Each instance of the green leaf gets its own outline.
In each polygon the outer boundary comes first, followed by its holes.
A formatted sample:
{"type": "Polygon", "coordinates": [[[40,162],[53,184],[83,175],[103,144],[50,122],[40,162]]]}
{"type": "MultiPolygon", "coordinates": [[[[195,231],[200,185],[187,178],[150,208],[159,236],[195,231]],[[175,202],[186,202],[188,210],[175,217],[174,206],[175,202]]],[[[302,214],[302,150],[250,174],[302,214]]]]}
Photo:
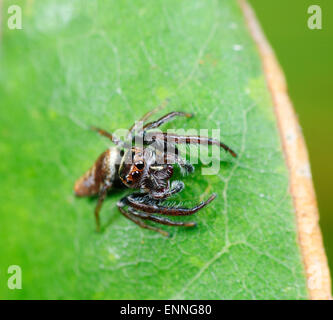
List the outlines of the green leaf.
{"type": "Polygon", "coordinates": [[[297,240],[294,211],[288,187],[288,172],[283,156],[270,96],[266,83],[257,49],[247,30],[237,2],[229,1],[186,0],[94,1],[37,0],[14,2],[23,8],[22,30],[10,30],[7,26],[7,8],[13,1],[4,1],[0,74],[1,111],[0,116],[0,201],[1,205],[0,232],[2,241],[0,248],[0,298],[146,299],[301,299],[307,297],[306,281],[297,240]],[[202,165],[197,165],[194,174],[182,178],[187,188],[174,200],[198,202],[216,191],[218,197],[208,206],[189,219],[199,222],[195,229],[162,227],[174,234],[170,239],[140,228],[119,214],[115,202],[130,190],[115,190],[108,198],[101,213],[103,232],[96,234],[93,212],[97,199],[75,198],[72,187],[75,181],[111,143],[88,129],[91,124],[112,131],[126,127],[166,99],[170,101],[164,112],[175,110],[195,113],[194,119],[179,119],[162,128],[207,129],[221,129],[221,139],[240,155],[236,160],[224,153],[218,175],[201,175],[202,165]],[[22,267],[22,290],[10,290],[7,286],[7,267],[14,264],[22,267]]]}

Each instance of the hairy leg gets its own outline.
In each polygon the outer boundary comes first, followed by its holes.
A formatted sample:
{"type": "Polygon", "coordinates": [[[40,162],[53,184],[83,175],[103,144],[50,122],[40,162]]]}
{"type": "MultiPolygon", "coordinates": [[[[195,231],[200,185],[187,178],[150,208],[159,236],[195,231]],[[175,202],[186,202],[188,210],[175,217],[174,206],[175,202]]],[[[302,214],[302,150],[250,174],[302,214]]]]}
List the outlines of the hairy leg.
{"type": "Polygon", "coordinates": [[[135,209],[148,213],[156,213],[173,216],[181,216],[190,215],[195,213],[207,205],[216,198],[216,194],[212,194],[209,199],[192,208],[174,207],[160,206],[158,200],[150,199],[146,196],[142,197],[138,200],[138,194],[132,194],[128,196],[127,195],[126,200],[127,204],[135,209]]]}
{"type": "Polygon", "coordinates": [[[122,147],[130,148],[131,146],[131,145],[121,140],[114,136],[110,133],[102,129],[92,126],[91,129],[97,132],[101,135],[108,138],[109,139],[114,143],[119,146],[122,147]]]}
{"type": "Polygon", "coordinates": [[[178,164],[181,169],[182,169],[183,173],[192,173],[194,170],[194,168],[192,164],[188,162],[176,153],[172,153],[168,152],[165,155],[165,162],[168,164],[178,164]]]}
{"type": "Polygon", "coordinates": [[[112,186],[109,185],[104,185],[101,190],[100,189],[98,201],[96,206],[94,212],[96,223],[96,231],[99,232],[100,230],[100,220],[99,213],[101,209],[103,203],[107,194],[108,189],[112,186]]]}
{"type": "Polygon", "coordinates": [[[153,221],[164,225],[173,226],[179,226],[192,227],[196,226],[196,223],[194,222],[187,222],[177,221],[173,221],[164,217],[161,217],[144,213],[145,212],[140,212],[130,207],[129,207],[128,211],[134,215],[142,219],[147,220],[153,221]]]}
{"type": "Polygon", "coordinates": [[[170,188],[163,191],[164,192],[151,191],[149,195],[155,199],[164,199],[182,191],[183,190],[185,186],[183,182],[181,181],[174,181],[170,190],[170,188]]]}
{"type": "Polygon", "coordinates": [[[165,115],[159,119],[157,120],[146,124],[143,128],[144,131],[156,128],[169,121],[178,116],[183,116],[189,118],[193,116],[193,115],[189,113],[179,112],[173,111],[175,112],[171,112],[165,115]]]}
{"type": "Polygon", "coordinates": [[[217,140],[208,137],[196,136],[189,136],[165,133],[157,132],[148,132],[150,133],[146,133],[145,138],[146,141],[151,143],[157,141],[166,142],[170,144],[174,143],[175,144],[199,144],[212,145],[216,145],[222,148],[226,151],[230,153],[233,157],[237,157],[237,154],[229,147],[223,143],[217,140]]]}
{"type": "Polygon", "coordinates": [[[118,208],[121,213],[127,218],[136,224],[143,228],[151,230],[157,232],[161,233],[164,236],[169,237],[169,233],[159,228],[145,224],[142,220],[131,213],[127,211],[121,206],[118,205],[118,208]]]}
{"type": "Polygon", "coordinates": [[[136,122],[130,127],[128,137],[129,139],[138,128],[141,122],[142,124],[147,120],[153,115],[157,112],[162,109],[167,105],[168,101],[169,100],[164,100],[166,101],[163,101],[161,105],[160,105],[154,109],[150,111],[145,114],[144,115],[138,122],[136,122]]]}
{"type": "Polygon", "coordinates": [[[159,164],[177,164],[181,169],[183,174],[186,173],[191,173],[195,170],[192,164],[188,162],[179,155],[179,151],[177,147],[173,144],[169,144],[165,141],[162,141],[162,144],[153,146],[154,148],[155,146],[156,158],[156,163],[159,164]]]}

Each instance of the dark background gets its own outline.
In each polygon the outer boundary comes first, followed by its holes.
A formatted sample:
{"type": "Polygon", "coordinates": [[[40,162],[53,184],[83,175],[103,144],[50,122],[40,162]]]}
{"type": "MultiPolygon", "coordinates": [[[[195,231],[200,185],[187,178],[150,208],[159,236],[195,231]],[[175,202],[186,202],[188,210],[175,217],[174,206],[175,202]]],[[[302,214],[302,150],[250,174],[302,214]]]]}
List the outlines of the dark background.
{"type": "Polygon", "coordinates": [[[333,88],[332,78],[333,72],[333,0],[327,0],[296,0],[292,1],[288,0],[271,1],[263,0],[248,0],[255,11],[265,33],[275,52],[287,78],[289,93],[292,100],[305,136],[310,158],[314,183],[316,191],[320,214],[320,224],[331,271],[333,275],[333,218],[332,214],[333,208],[333,172],[332,168],[333,160],[332,138],[333,134],[332,124],[333,114],[332,92],[333,88]],[[309,29],[306,22],[310,16],[307,12],[309,5],[319,5],[322,10],[322,30],[309,29]]]}

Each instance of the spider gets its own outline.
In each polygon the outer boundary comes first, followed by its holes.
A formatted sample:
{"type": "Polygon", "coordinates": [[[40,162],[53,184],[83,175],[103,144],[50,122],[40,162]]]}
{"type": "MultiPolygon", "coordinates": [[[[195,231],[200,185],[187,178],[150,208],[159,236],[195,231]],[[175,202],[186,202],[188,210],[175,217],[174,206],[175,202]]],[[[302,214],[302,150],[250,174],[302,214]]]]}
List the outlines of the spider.
{"type": "Polygon", "coordinates": [[[108,191],[112,188],[122,185],[132,189],[140,190],[122,198],[117,203],[120,212],[131,221],[143,228],[158,232],[165,236],[169,236],[169,233],[155,226],[145,223],[144,220],[149,220],[163,225],[174,226],[192,227],[197,226],[195,222],[172,221],[164,216],[184,216],[191,215],[203,208],[216,198],[215,192],[206,200],[191,208],[187,208],[180,206],[166,206],[162,204],[164,200],[184,189],[184,184],[181,180],[169,183],[174,171],[173,165],[177,163],[183,174],[194,172],[194,166],[180,156],[177,148],[177,144],[195,144],[218,145],[233,156],[237,156],[235,152],[226,145],[219,141],[211,138],[200,136],[188,136],[149,131],[179,116],[189,118],[193,115],[189,113],[173,111],[152,122],[145,123],[158,109],[154,109],[146,114],[137,122],[130,127],[126,142],[122,141],[107,131],[95,127],[91,128],[110,140],[117,146],[111,147],[101,154],[93,165],[81,178],[76,181],[74,188],[75,194],[80,197],[98,195],[98,201],[94,211],[97,231],[100,231],[100,224],[99,213],[108,191]],[[132,144],[133,142],[141,139],[141,143],[132,144]]]}

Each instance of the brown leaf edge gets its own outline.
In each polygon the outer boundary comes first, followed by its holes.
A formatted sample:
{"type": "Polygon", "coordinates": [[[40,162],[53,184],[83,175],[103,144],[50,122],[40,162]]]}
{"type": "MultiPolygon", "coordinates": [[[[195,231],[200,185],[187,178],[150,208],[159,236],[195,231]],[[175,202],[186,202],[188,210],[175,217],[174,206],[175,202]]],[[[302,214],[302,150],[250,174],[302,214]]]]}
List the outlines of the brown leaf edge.
{"type": "Polygon", "coordinates": [[[319,225],[319,216],[315,194],[313,185],[309,160],[306,145],[295,113],[290,99],[288,95],[286,81],[283,73],[273,51],[263,33],[253,10],[245,0],[239,0],[239,4],[243,13],[249,31],[258,48],[262,60],[262,64],[266,79],[267,85],[269,89],[273,100],[275,113],[281,141],[287,166],[289,171],[290,187],[290,191],[292,195],[296,218],[298,238],[306,275],[308,292],[309,298],[313,300],[325,300],[332,299],[330,274],[319,225]]]}

